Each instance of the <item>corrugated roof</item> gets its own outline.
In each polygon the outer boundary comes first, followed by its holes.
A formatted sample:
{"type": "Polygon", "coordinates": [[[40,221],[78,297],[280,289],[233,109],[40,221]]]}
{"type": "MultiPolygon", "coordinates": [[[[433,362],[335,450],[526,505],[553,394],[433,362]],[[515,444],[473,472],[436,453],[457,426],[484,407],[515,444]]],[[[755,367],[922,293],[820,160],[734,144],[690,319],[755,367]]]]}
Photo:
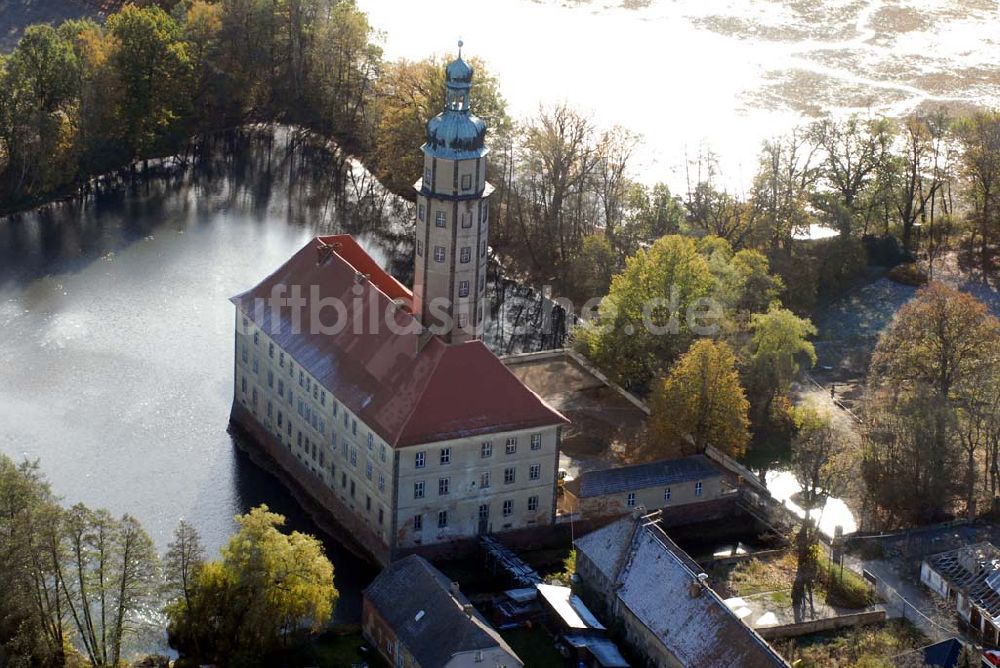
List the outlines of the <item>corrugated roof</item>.
{"type": "Polygon", "coordinates": [[[654,487],[661,487],[676,483],[703,480],[715,477],[723,475],[704,455],[694,455],[688,457],[669,459],[643,464],[583,472],[578,478],[567,484],[573,492],[582,498],[593,497],[632,491],[654,487]]]}
{"type": "Polygon", "coordinates": [[[702,587],[696,597],[691,594],[692,586],[698,587],[696,564],[665,535],[658,525],[643,518],[624,517],[616,522],[618,529],[602,528],[599,532],[604,540],[592,541],[585,537],[575,542],[576,548],[603,571],[613,572],[617,598],[667,649],[682,666],[697,668],[705,666],[739,666],[743,668],[788,667],[787,663],[758,635],[743,623],[709,587],[702,587]],[[622,537],[630,534],[625,550],[609,550],[605,541],[613,536],[622,537]]]}
{"type": "Polygon", "coordinates": [[[450,345],[436,336],[422,335],[420,325],[410,312],[411,292],[390,276],[347,234],[314,238],[283,265],[254,288],[233,298],[233,303],[352,412],[372,428],[387,444],[399,447],[468,436],[564,424],[566,419],[520,382],[480,340],[450,345]],[[288,297],[295,285],[306,300],[314,297],[329,305],[336,300],[345,305],[342,323],[336,310],[330,306],[315,313],[309,306],[301,309],[297,324],[290,308],[271,309],[271,298],[275,293],[288,297]]]}
{"type": "Polygon", "coordinates": [[[514,651],[460,592],[451,593],[449,580],[422,557],[410,555],[392,564],[381,573],[364,592],[364,596],[391,628],[421,666],[444,666],[455,654],[499,647],[519,661],[514,651]]]}

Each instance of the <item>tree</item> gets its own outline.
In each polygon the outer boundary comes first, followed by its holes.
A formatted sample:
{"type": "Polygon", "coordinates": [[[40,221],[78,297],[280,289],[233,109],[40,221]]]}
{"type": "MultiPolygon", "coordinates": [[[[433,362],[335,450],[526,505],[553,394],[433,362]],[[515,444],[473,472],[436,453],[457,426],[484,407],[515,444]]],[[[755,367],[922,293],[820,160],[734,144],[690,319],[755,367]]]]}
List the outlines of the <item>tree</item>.
{"type": "Polygon", "coordinates": [[[90,661],[94,666],[111,668],[119,665],[127,637],[141,629],[140,613],[153,607],[157,599],[159,580],[159,563],[152,541],[135,519],[127,515],[117,520],[104,510],[93,511],[79,503],[69,511],[63,524],[69,560],[60,568],[58,576],[70,614],[81,642],[90,661]]]}
{"type": "Polygon", "coordinates": [[[651,417],[650,428],[655,448],[661,456],[681,456],[704,451],[706,446],[711,445],[735,458],[742,455],[750,438],[748,414],[749,405],[739,379],[735,356],[727,343],[700,338],[680,357],[667,376],[656,385],[651,400],[651,417]]]}
{"type": "Polygon", "coordinates": [[[890,154],[893,135],[892,123],[879,118],[863,119],[855,115],[841,121],[825,119],[814,124],[810,129],[811,140],[822,149],[824,155],[821,170],[823,180],[836,194],[837,198],[834,202],[820,203],[836,220],[842,236],[850,236],[856,219],[867,203],[865,200],[890,154]]]}
{"type": "Polygon", "coordinates": [[[792,409],[797,431],[792,447],[792,469],[803,492],[805,508],[810,511],[822,496],[841,496],[855,471],[851,458],[853,453],[847,438],[832,426],[830,414],[808,405],[792,409]]]}
{"type": "Polygon", "coordinates": [[[118,121],[124,127],[124,138],[131,157],[148,156],[164,140],[178,130],[178,125],[184,118],[190,102],[190,83],[191,61],[178,23],[156,5],[142,8],[129,4],[107,18],[107,29],[117,42],[110,62],[122,87],[118,121]]]}
{"type": "Polygon", "coordinates": [[[791,253],[791,242],[795,233],[805,231],[813,221],[813,217],[809,212],[809,201],[819,174],[815,161],[816,146],[808,142],[806,136],[793,130],[789,135],[763,142],[759,166],[751,191],[751,207],[757,236],[762,244],[772,252],[782,249],[787,253],[791,253]]]}
{"type": "Polygon", "coordinates": [[[749,348],[750,366],[749,370],[751,394],[755,399],[758,416],[766,416],[775,398],[786,393],[800,371],[800,361],[803,357],[812,365],[816,363],[815,347],[806,339],[816,334],[816,329],[808,319],[800,318],[790,311],[774,304],[767,312],[751,316],[750,327],[752,334],[749,348]]]}
{"type": "Polygon", "coordinates": [[[965,180],[967,197],[972,209],[969,215],[973,228],[972,244],[979,236],[982,279],[985,283],[990,271],[989,247],[1000,235],[1000,111],[976,111],[956,123],[955,131],[961,145],[960,161],[962,174],[965,180]]]}
{"type": "MultiPolygon", "coordinates": [[[[186,655],[222,663],[247,662],[256,665],[303,634],[316,633],[328,622],[338,595],[333,579],[333,567],[324,554],[321,543],[313,537],[297,532],[285,534],[280,531],[285,519],[262,506],[236,518],[240,528],[223,549],[221,560],[205,563],[192,571],[194,585],[188,599],[178,595],[167,607],[171,643],[186,655]]],[[[170,559],[171,581],[182,582],[184,560],[178,557],[170,559]]],[[[185,536],[183,549],[180,532],[172,549],[173,554],[192,553],[193,539],[185,536]]]]}
{"type": "Polygon", "coordinates": [[[660,238],[648,249],[642,250],[627,260],[624,271],[613,278],[608,296],[601,302],[596,320],[586,323],[574,331],[575,345],[618,381],[632,387],[644,387],[661,369],[666,368],[688,347],[703,326],[708,331],[714,323],[700,317],[709,312],[704,301],[711,296],[715,283],[707,261],[698,251],[695,242],[690,238],[674,235],[660,238]]]}
{"type": "MultiPolygon", "coordinates": [[[[915,299],[903,306],[880,338],[873,356],[869,376],[869,413],[876,416],[869,428],[869,458],[884,468],[918,470],[925,479],[923,493],[939,492],[935,499],[885,499],[876,491],[875,497],[896,518],[912,518],[918,509],[940,516],[945,513],[949,497],[940,493],[956,487],[958,478],[954,472],[958,451],[962,448],[961,425],[984,408],[978,390],[995,379],[1000,368],[1000,323],[975,297],[933,282],[919,291],[915,299]],[[927,432],[918,436],[899,422],[917,419],[917,413],[927,432]]],[[[981,440],[965,440],[965,476],[967,481],[975,480],[977,455],[981,440]]],[[[969,507],[974,503],[975,485],[965,484],[966,500],[969,507]]]]}

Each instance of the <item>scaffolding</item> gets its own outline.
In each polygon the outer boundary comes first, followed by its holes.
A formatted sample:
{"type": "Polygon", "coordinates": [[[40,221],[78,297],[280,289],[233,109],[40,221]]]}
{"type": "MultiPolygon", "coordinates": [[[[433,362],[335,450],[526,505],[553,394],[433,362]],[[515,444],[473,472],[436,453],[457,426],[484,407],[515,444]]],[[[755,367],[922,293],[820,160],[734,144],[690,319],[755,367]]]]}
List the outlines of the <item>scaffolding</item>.
{"type": "Polygon", "coordinates": [[[530,587],[542,583],[542,579],[540,575],[509,548],[491,535],[480,536],[480,541],[486,554],[487,561],[492,567],[494,573],[500,568],[507,572],[518,585],[530,587]]]}

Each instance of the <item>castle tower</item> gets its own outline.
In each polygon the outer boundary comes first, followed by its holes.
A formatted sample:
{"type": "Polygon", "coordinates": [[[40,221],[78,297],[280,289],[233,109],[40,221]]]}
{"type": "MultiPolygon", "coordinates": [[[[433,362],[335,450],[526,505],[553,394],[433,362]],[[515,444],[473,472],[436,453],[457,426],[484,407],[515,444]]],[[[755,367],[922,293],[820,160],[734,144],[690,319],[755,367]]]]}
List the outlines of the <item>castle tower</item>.
{"type": "Polygon", "coordinates": [[[485,180],[486,166],[485,123],[470,111],[470,93],[473,70],[462,58],[460,40],[458,58],[446,67],[446,97],[444,110],[427,123],[423,177],[413,185],[417,191],[417,207],[414,285],[414,312],[424,326],[442,328],[442,335],[449,343],[458,343],[481,336],[485,306],[486,258],[489,226],[488,198],[494,188],[485,180]]]}

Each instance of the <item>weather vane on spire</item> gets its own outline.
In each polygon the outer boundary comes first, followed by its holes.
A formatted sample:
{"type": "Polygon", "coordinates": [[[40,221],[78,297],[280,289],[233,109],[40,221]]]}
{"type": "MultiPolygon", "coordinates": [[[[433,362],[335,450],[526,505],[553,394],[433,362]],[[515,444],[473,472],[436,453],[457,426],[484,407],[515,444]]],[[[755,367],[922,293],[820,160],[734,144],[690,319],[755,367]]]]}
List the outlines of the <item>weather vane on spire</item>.
{"type": "Polygon", "coordinates": [[[458,57],[461,58],[461,51],[464,44],[463,40],[459,37],[458,44],[458,57]]]}

